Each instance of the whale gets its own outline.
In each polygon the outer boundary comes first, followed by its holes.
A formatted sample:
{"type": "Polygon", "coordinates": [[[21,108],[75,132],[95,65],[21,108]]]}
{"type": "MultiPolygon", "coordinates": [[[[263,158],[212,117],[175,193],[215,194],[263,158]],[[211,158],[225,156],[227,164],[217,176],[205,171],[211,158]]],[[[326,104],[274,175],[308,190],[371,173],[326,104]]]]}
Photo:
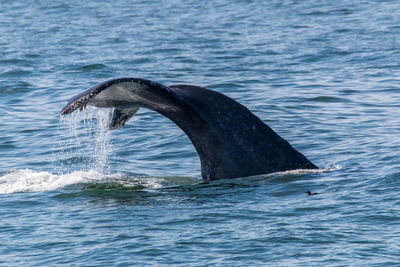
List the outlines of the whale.
{"type": "Polygon", "coordinates": [[[60,113],[66,115],[78,110],[82,111],[88,105],[100,108],[113,108],[108,127],[112,130],[122,127],[141,108],[146,108],[158,112],[172,121],[188,136],[199,156],[201,167],[201,175],[204,180],[229,179],[267,174],[300,169],[317,169],[319,168],[294,148],[247,108],[231,98],[219,92],[198,86],[182,84],[167,86],[157,82],[140,78],[125,77],[108,80],[94,86],[70,99],[60,113]]]}

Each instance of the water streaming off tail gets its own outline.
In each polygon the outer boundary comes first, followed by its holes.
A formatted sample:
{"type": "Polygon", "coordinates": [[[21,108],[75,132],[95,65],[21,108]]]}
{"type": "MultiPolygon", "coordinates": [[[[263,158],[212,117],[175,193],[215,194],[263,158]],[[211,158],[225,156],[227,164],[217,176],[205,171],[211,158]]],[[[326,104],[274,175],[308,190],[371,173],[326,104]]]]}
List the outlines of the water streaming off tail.
{"type": "Polygon", "coordinates": [[[108,124],[111,115],[112,109],[100,109],[89,107],[85,111],[72,113],[71,115],[61,117],[59,130],[60,132],[58,163],[55,168],[62,172],[74,170],[85,170],[94,169],[100,172],[108,172],[107,161],[112,152],[111,137],[111,132],[108,128],[108,124]]]}

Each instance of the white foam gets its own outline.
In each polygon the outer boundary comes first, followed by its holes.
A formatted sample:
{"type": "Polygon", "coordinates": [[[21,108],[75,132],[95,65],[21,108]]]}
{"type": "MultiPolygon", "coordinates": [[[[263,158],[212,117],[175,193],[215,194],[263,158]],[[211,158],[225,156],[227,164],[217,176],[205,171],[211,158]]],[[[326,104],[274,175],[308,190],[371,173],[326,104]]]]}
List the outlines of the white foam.
{"type": "Polygon", "coordinates": [[[78,171],[67,174],[58,175],[43,171],[37,172],[27,169],[23,170],[16,170],[8,172],[1,176],[0,177],[0,194],[6,194],[18,192],[35,192],[56,190],[65,186],[77,183],[86,182],[90,180],[97,179],[102,176],[98,172],[94,171],[78,171]]]}
{"type": "Polygon", "coordinates": [[[342,168],[342,167],[338,165],[333,165],[335,166],[316,169],[300,169],[287,171],[274,173],[276,176],[276,174],[281,175],[293,175],[313,173],[321,173],[325,172],[338,170],[342,168]]]}
{"type": "Polygon", "coordinates": [[[252,176],[237,178],[234,180],[241,181],[253,181],[264,180],[276,177],[279,178],[286,176],[296,176],[306,174],[310,174],[321,173],[338,170],[342,168],[341,166],[337,165],[333,165],[332,167],[328,167],[317,169],[300,169],[285,171],[266,174],[252,176]]]}
{"type": "Polygon", "coordinates": [[[21,192],[35,192],[54,191],[75,184],[90,184],[115,182],[127,188],[139,185],[144,187],[146,189],[155,189],[162,188],[170,183],[169,179],[150,177],[128,177],[121,173],[108,174],[102,173],[97,170],[93,169],[86,171],[76,171],[64,174],[55,174],[43,171],[35,171],[28,169],[21,170],[15,170],[7,172],[0,176],[0,194],[7,194],[21,192]]]}

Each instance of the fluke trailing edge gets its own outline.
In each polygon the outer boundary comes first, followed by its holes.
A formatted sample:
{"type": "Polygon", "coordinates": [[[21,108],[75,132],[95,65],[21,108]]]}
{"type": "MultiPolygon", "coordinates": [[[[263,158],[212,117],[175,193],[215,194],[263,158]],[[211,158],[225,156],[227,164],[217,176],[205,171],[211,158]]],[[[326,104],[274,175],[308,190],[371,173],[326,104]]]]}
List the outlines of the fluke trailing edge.
{"type": "Polygon", "coordinates": [[[200,157],[202,178],[206,180],[243,177],[297,169],[318,169],[306,157],[294,149],[287,141],[282,138],[245,107],[234,100],[220,93],[202,87],[187,85],[173,85],[168,87],[159,83],[144,79],[136,78],[118,78],[101,83],[84,92],[70,99],[68,103],[61,111],[62,115],[68,114],[78,109],[82,110],[87,105],[103,108],[115,108],[109,126],[111,130],[122,126],[142,107],[156,111],[170,119],[185,132],[192,142],[200,157]]]}

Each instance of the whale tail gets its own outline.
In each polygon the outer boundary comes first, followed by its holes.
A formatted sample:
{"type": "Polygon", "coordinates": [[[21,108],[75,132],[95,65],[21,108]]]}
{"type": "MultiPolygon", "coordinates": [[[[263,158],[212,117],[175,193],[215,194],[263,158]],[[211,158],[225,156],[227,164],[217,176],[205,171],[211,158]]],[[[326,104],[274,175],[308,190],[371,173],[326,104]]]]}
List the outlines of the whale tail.
{"type": "Polygon", "coordinates": [[[109,126],[111,130],[121,127],[135,114],[140,107],[151,109],[167,117],[171,120],[187,134],[199,155],[201,164],[202,179],[208,180],[243,177],[297,169],[317,169],[318,167],[311,162],[245,107],[234,100],[220,93],[202,87],[187,85],[173,85],[168,87],[150,80],[135,78],[120,78],[104,82],[70,99],[68,103],[61,111],[62,115],[68,114],[78,109],[81,110],[88,105],[102,108],[115,107],[109,126]]]}

